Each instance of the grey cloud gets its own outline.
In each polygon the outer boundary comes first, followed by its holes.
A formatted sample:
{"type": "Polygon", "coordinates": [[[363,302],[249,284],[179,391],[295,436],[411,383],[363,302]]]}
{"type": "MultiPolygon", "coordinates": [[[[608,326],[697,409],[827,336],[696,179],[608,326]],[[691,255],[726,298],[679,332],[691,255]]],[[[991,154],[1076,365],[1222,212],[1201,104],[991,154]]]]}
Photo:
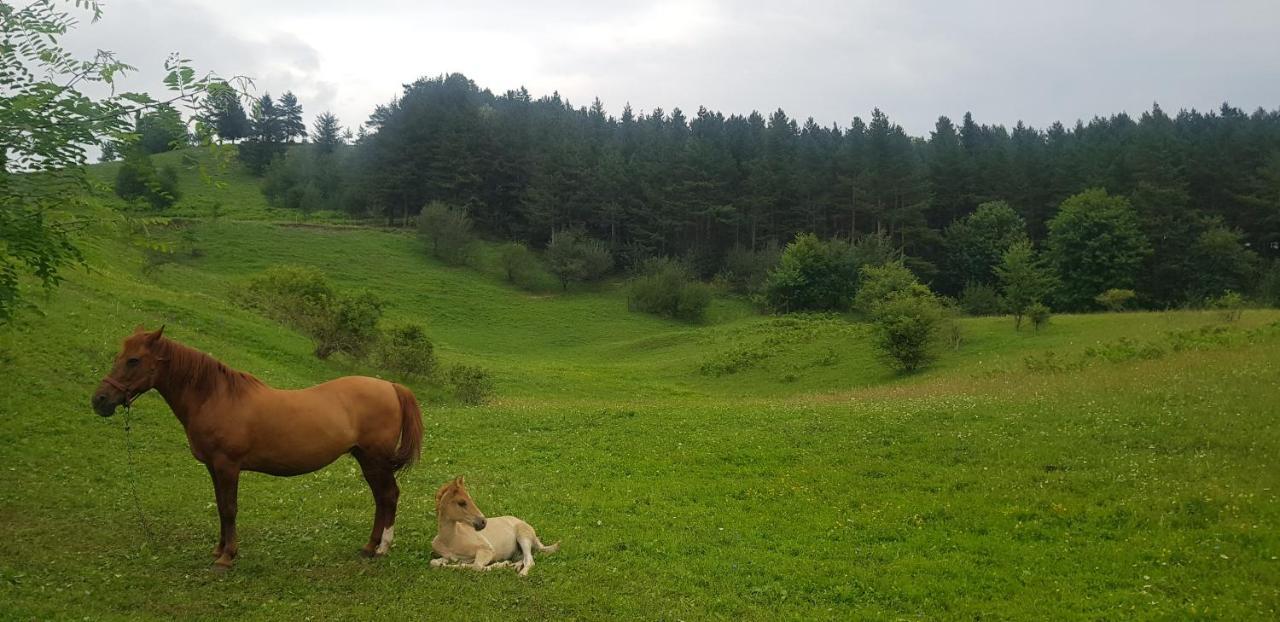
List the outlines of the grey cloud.
{"type": "Polygon", "coordinates": [[[310,115],[331,107],[352,127],[414,78],[458,70],[498,92],[524,84],[539,96],[555,90],[582,106],[598,95],[615,115],[628,100],[638,109],[708,106],[728,113],[783,108],[791,115],[844,124],[878,106],[915,135],[927,134],[939,114],[956,118],[971,110],[980,122],[1011,125],[1019,120],[1038,126],[1123,111],[1138,113],[1157,100],[1167,109],[1215,107],[1224,100],[1247,109],[1280,106],[1280,3],[1258,0],[1207,4],[1182,0],[1123,2],[888,2],[826,0],[795,3],[757,2],[494,2],[472,5],[448,2],[263,2],[147,3],[129,0],[109,4],[102,24],[84,27],[87,48],[110,48],[136,63],[147,63],[140,77],[157,85],[160,62],[167,51],[178,48],[201,67],[254,76],[261,91],[295,90],[310,115]]]}

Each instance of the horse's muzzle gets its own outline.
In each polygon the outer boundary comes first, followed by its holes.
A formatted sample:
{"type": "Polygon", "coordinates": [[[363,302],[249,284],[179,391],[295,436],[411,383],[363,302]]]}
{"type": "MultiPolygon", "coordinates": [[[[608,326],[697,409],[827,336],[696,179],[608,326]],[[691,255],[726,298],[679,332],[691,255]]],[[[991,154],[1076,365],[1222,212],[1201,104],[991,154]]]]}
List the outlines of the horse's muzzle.
{"type": "Polygon", "coordinates": [[[113,415],[118,407],[121,405],[122,401],[118,399],[113,399],[104,392],[99,391],[92,397],[92,407],[97,414],[103,417],[109,417],[113,415]]]}
{"type": "Polygon", "coordinates": [[[473,521],[473,527],[476,531],[480,531],[484,529],[487,524],[487,519],[483,518],[478,518],[473,521]]]}

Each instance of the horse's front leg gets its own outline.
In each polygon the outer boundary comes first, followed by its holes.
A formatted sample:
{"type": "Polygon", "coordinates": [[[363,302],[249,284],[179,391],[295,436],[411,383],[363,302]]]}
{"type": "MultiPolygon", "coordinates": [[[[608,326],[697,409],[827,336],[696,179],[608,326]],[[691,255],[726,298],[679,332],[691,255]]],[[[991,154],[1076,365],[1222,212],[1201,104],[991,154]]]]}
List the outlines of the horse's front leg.
{"type": "Polygon", "coordinates": [[[238,482],[240,470],[239,465],[227,460],[214,460],[211,469],[213,475],[220,522],[220,554],[214,563],[215,569],[229,569],[238,553],[238,546],[235,521],[237,512],[238,482]]]}
{"type": "MultiPolygon", "coordinates": [[[[217,474],[211,465],[206,465],[208,471],[212,482],[215,496],[215,502],[221,513],[222,501],[222,497],[221,490],[218,484],[217,474]]],[[[219,540],[212,553],[213,557],[218,558],[222,556],[225,544],[224,533],[220,530],[219,540]]]]}

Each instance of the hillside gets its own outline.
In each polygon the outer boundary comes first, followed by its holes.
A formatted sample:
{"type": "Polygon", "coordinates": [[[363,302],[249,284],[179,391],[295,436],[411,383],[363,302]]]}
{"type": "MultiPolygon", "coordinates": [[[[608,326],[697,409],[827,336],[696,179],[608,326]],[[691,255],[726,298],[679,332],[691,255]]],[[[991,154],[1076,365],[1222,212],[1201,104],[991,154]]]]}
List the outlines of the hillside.
{"type": "MultiPolygon", "coordinates": [[[[0,334],[0,457],[0,598],[11,617],[169,617],[354,618],[714,618],[983,617],[1267,619],[1280,609],[1280,522],[1276,369],[1280,369],[1280,311],[1250,310],[1235,324],[1200,311],[1055,316],[1046,330],[1014,332],[1010,318],[964,318],[963,343],[922,374],[896,377],[871,352],[867,328],[850,317],[760,316],[739,299],[718,297],[706,324],[690,325],[630,312],[617,282],[560,293],[525,293],[480,270],[447,267],[427,258],[414,234],[364,226],[310,226],[265,205],[252,179],[232,161],[214,176],[226,185],[217,189],[184,168],[178,221],[150,226],[154,240],[183,240],[185,252],[152,266],[122,225],[104,224],[85,232],[88,269],[74,271],[41,310],[0,334]],[[307,338],[228,302],[229,293],[255,272],[279,263],[317,267],[343,288],[367,288],[388,302],[385,322],[425,324],[444,364],[468,362],[494,371],[498,388],[494,404],[459,406],[434,382],[410,383],[427,406],[424,462],[406,475],[396,549],[388,559],[371,562],[355,558],[373,509],[353,461],[345,458],[319,473],[289,479],[249,476],[241,483],[241,563],[226,577],[205,572],[217,522],[205,470],[188,453],[181,428],[155,394],[138,400],[132,416],[133,469],[128,462],[121,416],[102,421],[88,407],[89,395],[132,326],[166,324],[166,333],[280,387],[302,387],[344,374],[379,374],[362,362],[314,359],[307,338]],[[519,514],[566,549],[542,560],[530,578],[428,570],[432,492],[441,481],[464,473],[487,514],[519,514]],[[152,538],[145,538],[130,491],[135,481],[152,538]],[[216,221],[205,209],[221,202],[216,221]]],[[[118,201],[101,191],[89,208],[107,224],[118,201]]],[[[112,164],[91,171],[100,182],[112,179],[112,164]]],[[[182,166],[183,153],[160,156],[182,166]]]]}

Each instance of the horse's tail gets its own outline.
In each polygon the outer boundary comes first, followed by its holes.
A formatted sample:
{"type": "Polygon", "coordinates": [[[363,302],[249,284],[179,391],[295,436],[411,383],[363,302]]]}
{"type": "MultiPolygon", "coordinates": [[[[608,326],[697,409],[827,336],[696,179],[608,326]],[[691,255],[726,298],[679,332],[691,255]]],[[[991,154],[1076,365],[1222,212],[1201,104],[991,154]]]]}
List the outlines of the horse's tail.
{"type": "Polygon", "coordinates": [[[420,455],[423,431],[422,417],[418,403],[412,392],[406,387],[400,384],[392,383],[398,398],[401,412],[401,433],[398,446],[392,459],[393,469],[399,470],[416,462],[420,455]]]}

